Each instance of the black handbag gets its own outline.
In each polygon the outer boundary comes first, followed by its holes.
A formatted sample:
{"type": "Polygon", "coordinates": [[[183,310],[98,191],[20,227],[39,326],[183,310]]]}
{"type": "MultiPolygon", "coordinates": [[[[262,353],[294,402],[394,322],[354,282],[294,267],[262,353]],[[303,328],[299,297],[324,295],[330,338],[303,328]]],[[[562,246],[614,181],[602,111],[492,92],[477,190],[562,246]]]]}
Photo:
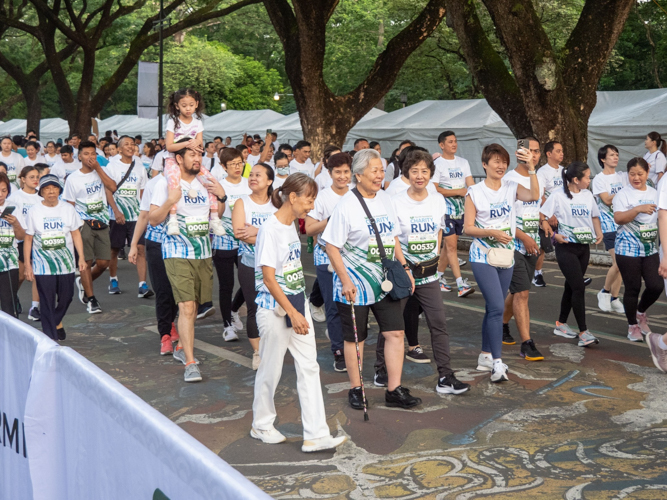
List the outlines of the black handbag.
{"type": "Polygon", "coordinates": [[[407,265],[411,268],[413,275],[414,279],[422,279],[430,277],[436,274],[439,261],[439,256],[434,257],[434,258],[414,264],[410,263],[406,258],[407,265]]]}
{"type": "Polygon", "coordinates": [[[362,196],[355,187],[352,191],[359,200],[371,224],[376,236],[377,242],[385,277],[385,279],[391,282],[393,286],[388,293],[391,299],[398,301],[410,296],[412,292],[412,283],[406,271],[398,261],[392,259],[388,259],[374,218],[371,214],[362,196]]]}

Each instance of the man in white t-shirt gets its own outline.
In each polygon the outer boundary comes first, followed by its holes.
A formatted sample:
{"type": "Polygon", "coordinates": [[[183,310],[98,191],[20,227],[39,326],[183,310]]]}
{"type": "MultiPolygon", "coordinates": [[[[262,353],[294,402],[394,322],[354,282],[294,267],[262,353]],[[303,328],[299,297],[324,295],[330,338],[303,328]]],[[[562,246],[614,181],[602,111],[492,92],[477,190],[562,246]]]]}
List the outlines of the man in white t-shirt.
{"type": "Polygon", "coordinates": [[[202,159],[203,165],[207,170],[212,171],[214,167],[220,163],[218,156],[215,142],[207,142],[204,147],[205,155],[202,159]]]}
{"type": "Polygon", "coordinates": [[[315,167],[310,158],[311,152],[311,143],[304,140],[302,140],[297,142],[294,148],[294,158],[290,163],[290,174],[300,172],[306,174],[313,179],[315,167]]]}
{"type": "MultiPolygon", "coordinates": [[[[563,146],[557,141],[550,141],[545,146],[545,154],[548,162],[537,170],[537,177],[540,187],[544,192],[542,199],[542,205],[551,193],[563,185],[562,176],[563,167],[560,165],[564,158],[563,146]]],[[[533,284],[538,287],[545,287],[546,284],[543,277],[542,270],[545,253],[549,253],[553,251],[553,247],[551,243],[551,238],[546,235],[540,226],[539,233],[541,249],[534,273],[533,284]]],[[[548,224],[554,228],[558,225],[555,217],[551,217],[548,224]]]]}
{"type": "Polygon", "coordinates": [[[64,186],[66,178],[73,172],[81,168],[81,163],[74,158],[73,147],[69,145],[61,146],[60,156],[60,160],[56,162],[50,170],[50,173],[57,176],[62,185],[64,186]]]}
{"type": "Polygon", "coordinates": [[[363,138],[359,138],[354,141],[354,151],[356,152],[365,149],[369,149],[370,147],[369,142],[367,139],[363,138]]]}
{"type": "Polygon", "coordinates": [[[72,136],[68,139],[68,143],[73,149],[73,158],[78,161],[78,149],[81,142],[81,138],[78,133],[75,133],[71,135],[72,136]]]}
{"type": "Polygon", "coordinates": [[[247,162],[252,166],[260,162],[260,148],[261,146],[259,141],[253,141],[250,147],[251,151],[247,158],[247,162]]]}

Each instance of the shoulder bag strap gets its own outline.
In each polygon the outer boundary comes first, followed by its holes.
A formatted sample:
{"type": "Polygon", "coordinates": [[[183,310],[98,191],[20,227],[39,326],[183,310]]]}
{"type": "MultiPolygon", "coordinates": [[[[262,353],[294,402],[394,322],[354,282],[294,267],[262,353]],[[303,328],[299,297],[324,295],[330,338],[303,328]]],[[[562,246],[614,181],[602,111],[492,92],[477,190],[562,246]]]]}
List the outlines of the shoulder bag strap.
{"type": "Polygon", "coordinates": [[[367,206],[363,197],[359,192],[356,186],[352,191],[358,199],[364,211],[370,222],[375,233],[376,238],[381,259],[386,259],[386,253],[384,248],[382,242],[378,229],[376,225],[374,217],[371,214],[367,206]]]}
{"type": "Polygon", "coordinates": [[[117,185],[116,188],[116,192],[117,192],[127,179],[131,173],[135,163],[135,160],[133,160],[130,166],[124,176],[121,180],[117,185]]]}

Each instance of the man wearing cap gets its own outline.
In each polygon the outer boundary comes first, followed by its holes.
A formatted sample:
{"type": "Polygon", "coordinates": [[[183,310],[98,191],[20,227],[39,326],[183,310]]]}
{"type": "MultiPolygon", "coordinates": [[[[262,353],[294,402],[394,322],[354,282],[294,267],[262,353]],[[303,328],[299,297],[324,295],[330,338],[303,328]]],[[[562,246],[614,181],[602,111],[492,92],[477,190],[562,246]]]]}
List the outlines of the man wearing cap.
{"type": "Polygon", "coordinates": [[[62,321],[72,300],[74,291],[75,269],[74,247],[79,255],[78,269],[83,273],[87,267],[84,255],[83,243],[79,229],[83,223],[73,206],[58,199],[63,190],[56,175],[48,174],[40,179],[38,193],[43,199],[29,210],[25,217],[26,227],[24,245],[25,274],[27,280],[36,282],[40,300],[42,329],[45,334],[54,340],[65,340],[65,332],[62,321]]]}

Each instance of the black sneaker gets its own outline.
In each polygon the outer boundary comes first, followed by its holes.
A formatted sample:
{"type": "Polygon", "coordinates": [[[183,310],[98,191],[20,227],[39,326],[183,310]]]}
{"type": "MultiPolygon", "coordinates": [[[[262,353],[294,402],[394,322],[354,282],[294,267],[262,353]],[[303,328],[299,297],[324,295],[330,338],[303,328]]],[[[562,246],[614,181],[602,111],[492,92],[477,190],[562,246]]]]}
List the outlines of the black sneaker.
{"type": "Polygon", "coordinates": [[[125,248],[124,247],[119,250],[118,257],[119,260],[126,260],[127,258],[125,250],[125,248]]]}
{"type": "Polygon", "coordinates": [[[521,344],[520,355],[524,358],[529,361],[539,361],[544,360],[544,356],[536,349],[533,339],[529,339],[521,344]]]}
{"type": "Polygon", "coordinates": [[[333,364],[335,372],[347,372],[345,359],[343,353],[339,350],[337,350],[334,354],[334,364],[333,364]]]}
{"type": "Polygon", "coordinates": [[[539,275],[535,275],[532,281],[533,285],[537,286],[538,287],[546,287],[546,283],[545,282],[542,274],[537,274],[539,275]]]}
{"type": "Polygon", "coordinates": [[[517,343],[516,342],[510,333],[509,326],[508,324],[503,324],[503,337],[502,341],[503,345],[514,345],[517,343]]]}
{"type": "Polygon", "coordinates": [[[33,321],[40,321],[41,317],[40,312],[38,307],[31,307],[28,314],[28,319],[32,320],[33,321]]]}
{"type": "Polygon", "coordinates": [[[584,284],[586,287],[590,285],[592,282],[592,278],[588,277],[584,277],[584,284]]]}
{"type": "Polygon", "coordinates": [[[391,407],[411,408],[422,403],[420,398],[411,396],[409,389],[399,386],[393,391],[385,391],[385,400],[386,406],[391,407]]]}
{"type": "Polygon", "coordinates": [[[203,319],[215,314],[216,310],[213,306],[211,301],[207,303],[203,304],[198,307],[197,319],[203,319]]]}
{"type": "MultiPolygon", "coordinates": [[[[363,404],[363,396],[362,392],[361,387],[355,387],[357,388],[350,389],[348,393],[348,400],[351,407],[356,410],[363,410],[364,405],[363,404]]],[[[368,408],[368,402],[366,399],[366,405],[368,408]]]]}
{"type": "Polygon", "coordinates": [[[97,299],[93,296],[88,298],[87,305],[87,312],[90,314],[95,314],[102,313],[102,310],[97,299]]]}
{"type": "Polygon", "coordinates": [[[454,394],[458,395],[468,391],[471,386],[458,380],[453,373],[439,379],[436,387],[436,391],[441,394],[454,394]]]}
{"type": "Polygon", "coordinates": [[[57,331],[58,340],[60,340],[61,341],[66,339],[66,333],[64,328],[58,328],[57,331]]]}
{"type": "Polygon", "coordinates": [[[380,387],[387,387],[388,381],[388,377],[386,369],[384,367],[379,370],[375,372],[374,381],[375,386],[380,387]]]}
{"type": "Polygon", "coordinates": [[[423,364],[432,362],[426,355],[421,347],[422,346],[418,346],[413,349],[408,350],[406,354],[406,359],[413,362],[423,364]]]}

